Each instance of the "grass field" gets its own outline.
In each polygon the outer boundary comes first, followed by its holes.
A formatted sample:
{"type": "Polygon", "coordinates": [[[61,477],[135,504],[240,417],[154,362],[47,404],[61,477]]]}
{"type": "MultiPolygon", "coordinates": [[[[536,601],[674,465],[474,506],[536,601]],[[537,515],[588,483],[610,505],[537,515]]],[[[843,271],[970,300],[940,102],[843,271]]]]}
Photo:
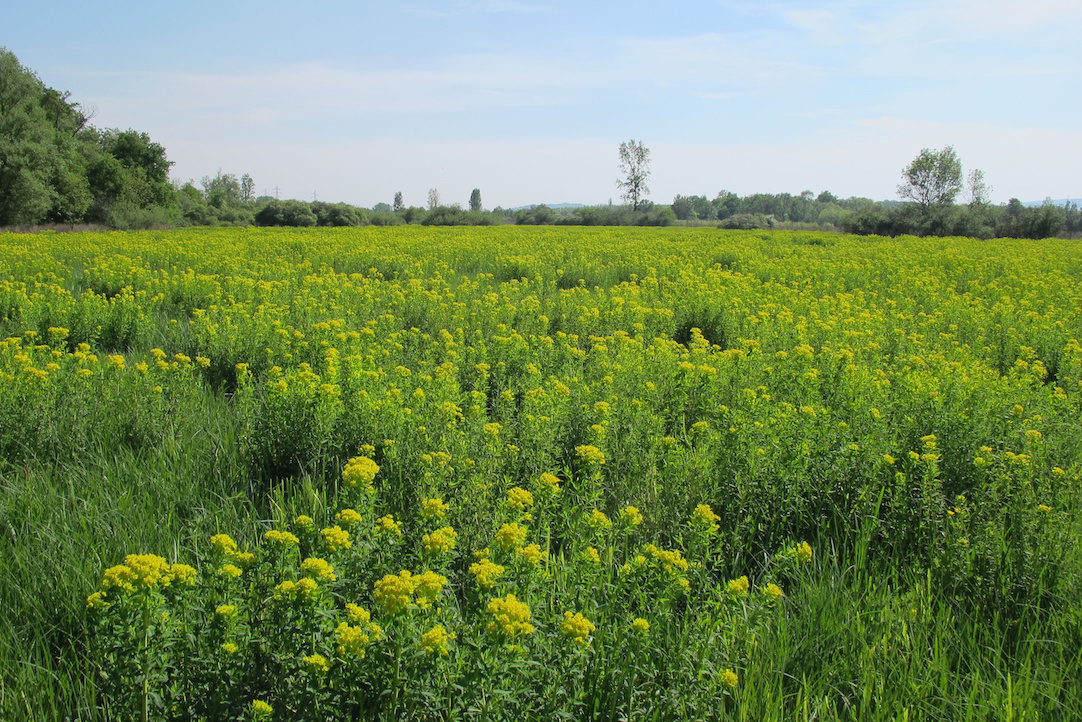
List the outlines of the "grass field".
{"type": "Polygon", "coordinates": [[[0,719],[465,719],[1018,720],[1082,718],[1082,567],[1079,492],[1082,469],[1082,245],[1066,240],[881,239],[798,232],[730,232],[713,229],[399,228],[334,230],[246,229],[0,236],[0,575],[0,719]]]}

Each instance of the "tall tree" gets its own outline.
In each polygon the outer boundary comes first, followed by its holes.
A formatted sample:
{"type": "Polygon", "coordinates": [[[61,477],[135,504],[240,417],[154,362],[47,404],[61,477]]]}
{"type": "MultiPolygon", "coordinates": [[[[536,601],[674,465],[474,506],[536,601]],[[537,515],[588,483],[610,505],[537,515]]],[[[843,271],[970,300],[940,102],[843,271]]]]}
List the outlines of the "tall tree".
{"type": "Polygon", "coordinates": [[[471,193],[469,204],[470,211],[482,211],[481,191],[476,187],[471,193]]]}
{"type": "Polygon", "coordinates": [[[633,140],[621,143],[619,150],[619,168],[624,177],[617,180],[615,185],[622,190],[622,197],[637,211],[649,189],[646,182],[650,175],[649,165],[650,151],[642,142],[633,140]]]}
{"type": "Polygon", "coordinates": [[[904,199],[914,201],[922,210],[926,211],[934,207],[951,205],[962,188],[963,175],[961,162],[952,146],[946,146],[938,152],[925,148],[902,172],[904,183],[898,186],[898,195],[904,199]]]}
{"type": "Polygon", "coordinates": [[[992,187],[985,182],[984,173],[978,169],[974,169],[968,174],[967,187],[967,193],[969,197],[969,204],[972,206],[980,206],[988,204],[992,187]]]}
{"type": "Polygon", "coordinates": [[[440,194],[436,188],[430,188],[427,195],[428,204],[428,208],[430,211],[434,210],[440,206],[440,194]]]}
{"type": "Polygon", "coordinates": [[[392,209],[396,213],[401,211],[405,208],[403,199],[403,195],[401,191],[397,191],[394,195],[392,209]]]}
{"type": "Polygon", "coordinates": [[[255,199],[255,183],[251,176],[247,173],[242,175],[240,186],[240,200],[244,203],[252,203],[255,199]]]}

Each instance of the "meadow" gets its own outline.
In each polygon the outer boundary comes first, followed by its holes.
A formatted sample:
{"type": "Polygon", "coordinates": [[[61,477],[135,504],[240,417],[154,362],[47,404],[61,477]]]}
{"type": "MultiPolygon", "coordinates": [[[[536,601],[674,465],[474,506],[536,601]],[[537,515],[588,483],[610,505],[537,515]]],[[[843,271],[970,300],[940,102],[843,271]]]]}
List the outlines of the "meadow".
{"type": "Polygon", "coordinates": [[[1082,566],[1079,492],[1082,469],[1082,245],[1064,240],[875,237],[694,228],[408,227],[349,229],[201,229],[161,232],[0,235],[0,708],[2,720],[463,719],[1018,720],[1082,718],[1082,566]]]}

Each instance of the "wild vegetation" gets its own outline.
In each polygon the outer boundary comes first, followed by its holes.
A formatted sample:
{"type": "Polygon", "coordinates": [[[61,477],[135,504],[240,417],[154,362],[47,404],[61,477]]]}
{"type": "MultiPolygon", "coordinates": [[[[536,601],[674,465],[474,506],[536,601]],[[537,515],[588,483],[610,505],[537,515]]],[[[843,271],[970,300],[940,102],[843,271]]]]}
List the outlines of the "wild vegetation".
{"type": "Polygon", "coordinates": [[[1082,716],[1082,558],[1079,547],[1082,250],[1065,240],[880,239],[802,232],[502,227],[491,228],[203,229],[163,232],[0,235],[0,567],[0,717],[7,719],[941,719],[1065,719],[1082,716]]]}

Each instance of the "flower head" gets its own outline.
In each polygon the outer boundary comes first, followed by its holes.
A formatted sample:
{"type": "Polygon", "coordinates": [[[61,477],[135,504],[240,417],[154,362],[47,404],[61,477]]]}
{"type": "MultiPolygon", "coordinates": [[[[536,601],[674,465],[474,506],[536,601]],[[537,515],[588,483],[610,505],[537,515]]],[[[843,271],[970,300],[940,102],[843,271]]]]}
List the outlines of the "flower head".
{"type": "Polygon", "coordinates": [[[449,633],[442,625],[436,625],[430,630],[422,635],[421,639],[418,645],[421,649],[433,656],[447,656],[449,652],[449,642],[455,639],[456,635],[452,632],[449,633]]]}
{"type": "Polygon", "coordinates": [[[421,500],[421,515],[424,520],[440,520],[444,518],[451,508],[439,498],[426,498],[421,500]]]}
{"type": "Polygon", "coordinates": [[[402,522],[396,521],[392,515],[388,514],[383,516],[376,520],[375,531],[379,534],[389,536],[398,537],[402,537],[402,522]]]}
{"type": "Polygon", "coordinates": [[[308,557],[300,565],[301,572],[307,577],[318,580],[329,581],[336,581],[336,577],[332,565],[323,559],[314,557],[308,557]]]}
{"type": "Polygon", "coordinates": [[[528,508],[533,506],[534,502],[533,495],[525,489],[515,486],[508,490],[506,497],[508,506],[513,509],[520,511],[524,511],[528,508]]]}
{"type": "Polygon", "coordinates": [[[369,491],[374,491],[371,485],[380,469],[378,465],[370,458],[363,456],[358,456],[348,460],[342,474],[344,483],[351,488],[362,487],[369,491]]]}
{"type": "Polygon", "coordinates": [[[486,629],[489,633],[508,639],[520,636],[526,636],[533,633],[536,629],[530,624],[531,614],[529,606],[525,603],[518,600],[514,594],[509,594],[504,598],[491,598],[486,609],[491,618],[486,624],[486,629]]]}
{"type": "Polygon", "coordinates": [[[586,647],[589,643],[589,637],[596,629],[595,625],[580,613],[574,613],[566,611],[560,626],[562,634],[576,644],[586,647]]]}
{"type": "Polygon", "coordinates": [[[352,543],[350,539],[349,533],[338,526],[334,526],[320,530],[329,551],[334,552],[352,547],[352,543]]]}
{"type": "Polygon", "coordinates": [[[505,567],[501,565],[496,564],[487,558],[483,558],[469,566],[469,572],[474,575],[479,586],[483,589],[491,589],[495,584],[496,579],[500,577],[505,571],[505,567]]]}
{"type": "Polygon", "coordinates": [[[497,532],[494,539],[494,545],[501,550],[508,551],[521,547],[524,543],[528,532],[527,528],[517,523],[506,523],[497,532]]]}
{"type": "Polygon", "coordinates": [[[436,556],[448,553],[454,549],[456,544],[457,534],[453,528],[448,526],[434,531],[428,534],[423,535],[422,540],[422,545],[426,554],[436,556]]]}

